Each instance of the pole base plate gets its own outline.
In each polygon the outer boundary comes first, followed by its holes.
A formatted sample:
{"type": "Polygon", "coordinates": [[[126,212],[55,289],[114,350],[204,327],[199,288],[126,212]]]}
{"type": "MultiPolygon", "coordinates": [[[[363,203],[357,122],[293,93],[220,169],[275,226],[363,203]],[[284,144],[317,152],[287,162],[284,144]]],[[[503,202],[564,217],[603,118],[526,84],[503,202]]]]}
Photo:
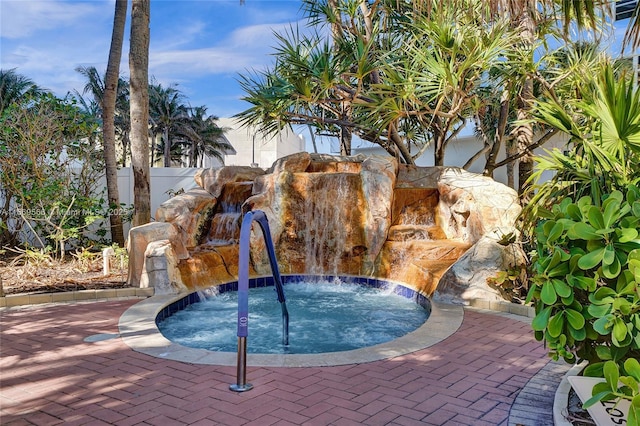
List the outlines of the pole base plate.
{"type": "Polygon", "coordinates": [[[230,390],[236,392],[244,392],[253,389],[253,385],[249,383],[243,385],[235,384],[231,384],[229,387],[230,390]]]}

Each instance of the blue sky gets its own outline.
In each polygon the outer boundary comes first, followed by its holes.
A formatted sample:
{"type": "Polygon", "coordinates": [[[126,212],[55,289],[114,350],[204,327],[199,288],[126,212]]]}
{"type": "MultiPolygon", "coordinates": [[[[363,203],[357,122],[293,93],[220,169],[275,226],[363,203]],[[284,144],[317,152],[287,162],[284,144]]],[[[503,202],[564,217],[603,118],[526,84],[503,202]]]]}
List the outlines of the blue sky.
{"type": "MultiPolygon", "coordinates": [[[[279,1],[263,1],[249,0],[242,6],[239,0],[223,1],[207,0],[151,0],[150,75],[165,86],[176,82],[192,106],[207,105],[209,114],[223,117],[232,115],[247,108],[248,104],[240,100],[242,91],[236,82],[238,73],[251,69],[261,69],[271,63],[271,47],[275,45],[273,31],[281,31],[302,19],[299,0],[279,1]]],[[[86,81],[74,68],[81,66],[94,66],[102,75],[106,68],[113,22],[114,0],[94,0],[76,1],[58,0],[0,0],[0,63],[2,69],[17,68],[17,72],[30,78],[38,84],[61,96],[74,89],[81,91],[86,81]]],[[[127,22],[120,75],[128,76],[129,26],[127,22]]]]}

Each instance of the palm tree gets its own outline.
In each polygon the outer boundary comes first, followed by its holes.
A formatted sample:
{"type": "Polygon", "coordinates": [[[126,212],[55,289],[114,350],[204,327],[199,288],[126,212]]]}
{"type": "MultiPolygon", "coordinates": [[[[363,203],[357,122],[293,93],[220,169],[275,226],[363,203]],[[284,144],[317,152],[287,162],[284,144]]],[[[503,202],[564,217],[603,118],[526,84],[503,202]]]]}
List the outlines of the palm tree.
{"type": "MultiPolygon", "coordinates": [[[[109,211],[118,211],[119,199],[117,188],[117,165],[115,151],[116,130],[118,130],[123,146],[123,166],[126,157],[129,127],[128,118],[123,121],[123,117],[128,115],[128,83],[116,75],[118,83],[115,87],[116,92],[112,95],[106,85],[100,74],[95,67],[77,67],[76,71],[88,78],[82,93],[91,93],[93,98],[93,109],[96,116],[100,118],[103,138],[103,153],[105,160],[109,211]],[[113,108],[108,104],[114,103],[113,108]],[[115,99],[110,99],[115,94],[115,99]],[[111,116],[109,119],[107,114],[111,116]]],[[[110,214],[110,224],[115,223],[115,230],[112,225],[112,240],[120,245],[124,245],[124,235],[121,218],[110,214]]],[[[119,0],[115,7],[122,9],[124,4],[124,11],[126,19],[126,0],[119,0]]],[[[114,22],[114,26],[122,24],[114,22]]],[[[118,16],[118,20],[125,19],[118,16]]],[[[115,12],[121,14],[122,10],[115,12]]],[[[78,94],[81,100],[82,96],[78,94]]]]}
{"type": "Polygon", "coordinates": [[[230,146],[224,135],[224,129],[217,126],[216,121],[218,118],[214,116],[206,116],[206,106],[200,106],[190,109],[189,115],[183,125],[177,130],[178,142],[189,147],[189,154],[188,167],[203,167],[204,155],[213,157],[223,161],[224,157],[224,153],[230,146]]]}
{"type": "Polygon", "coordinates": [[[15,67],[14,69],[4,70],[0,69],[0,116],[8,106],[14,103],[19,103],[24,102],[29,97],[44,93],[45,91],[27,77],[17,73],[15,67]]]}
{"type": "Polygon", "coordinates": [[[115,118],[118,93],[119,71],[124,35],[127,7],[127,0],[116,0],[114,16],[114,22],[109,57],[105,77],[103,101],[103,142],[108,201],[109,205],[109,216],[112,240],[120,246],[124,246],[124,234],[122,220],[119,210],[120,200],[117,182],[116,139],[115,118]]]}
{"type": "Polygon", "coordinates": [[[104,94],[104,83],[102,78],[97,70],[94,66],[79,66],[75,68],[75,71],[83,75],[87,80],[82,92],[83,94],[90,93],[99,104],[102,109],[102,101],[104,94]]]}
{"type": "MultiPolygon", "coordinates": [[[[173,134],[185,121],[188,116],[188,108],[184,101],[184,95],[173,85],[165,88],[161,84],[153,83],[149,87],[150,96],[149,113],[152,126],[152,133],[153,137],[152,144],[155,145],[156,135],[160,133],[163,148],[164,167],[171,167],[171,150],[173,142],[173,134]]],[[[154,157],[150,163],[154,164],[154,157]]],[[[155,150],[152,148],[152,156],[155,150]]]]}
{"type": "MultiPolygon", "coordinates": [[[[514,163],[524,154],[544,144],[559,132],[556,128],[551,127],[540,121],[533,121],[535,140],[525,153],[517,150],[513,129],[520,124],[517,120],[517,106],[511,97],[518,80],[517,75],[523,73],[517,61],[512,61],[512,65],[503,69],[507,74],[501,78],[502,84],[489,78],[488,85],[482,88],[483,93],[479,98],[480,102],[474,110],[474,117],[476,136],[485,142],[484,147],[473,156],[464,167],[467,167],[485,153],[484,175],[492,176],[494,170],[500,167],[507,166],[507,185],[516,188],[514,176],[514,163]],[[501,147],[506,147],[506,158],[499,159],[498,154],[501,147]]],[[[559,50],[541,56],[536,66],[534,95],[537,100],[558,99],[571,99],[580,95],[588,78],[596,73],[603,54],[595,43],[577,42],[579,43],[568,43],[559,50]]]]}
{"type": "MultiPolygon", "coordinates": [[[[118,78],[114,119],[115,131],[118,135],[122,145],[121,149],[122,151],[121,166],[126,168],[127,162],[126,163],[127,156],[130,151],[129,146],[130,123],[129,100],[129,82],[122,78],[118,78]]],[[[76,70],[87,78],[87,82],[83,89],[83,93],[90,93],[97,106],[96,113],[96,117],[103,118],[105,86],[104,81],[94,66],[89,67],[77,67],[76,70]]],[[[76,91],[77,98],[82,100],[82,95],[76,91]]]]}
{"type": "Polygon", "coordinates": [[[94,98],[87,99],[74,89],[74,93],[71,98],[78,102],[80,111],[87,117],[87,121],[95,125],[95,130],[89,137],[89,143],[93,146],[97,146],[99,143],[99,136],[101,125],[101,108],[94,98]]]}
{"type": "Polygon", "coordinates": [[[149,43],[150,0],[132,0],[130,50],[129,56],[130,76],[130,105],[131,127],[131,159],[134,178],[134,209],[133,226],[140,226],[151,221],[149,154],[149,98],[148,89],[149,81],[148,77],[149,43]]]}

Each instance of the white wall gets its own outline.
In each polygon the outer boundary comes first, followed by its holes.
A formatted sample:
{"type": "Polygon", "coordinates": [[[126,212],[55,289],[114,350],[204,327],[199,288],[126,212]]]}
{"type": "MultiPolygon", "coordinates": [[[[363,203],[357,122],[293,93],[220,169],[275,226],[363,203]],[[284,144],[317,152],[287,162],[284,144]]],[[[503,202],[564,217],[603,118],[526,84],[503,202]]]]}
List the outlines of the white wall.
{"type": "Polygon", "coordinates": [[[305,139],[300,135],[295,134],[290,128],[285,128],[279,135],[270,138],[266,138],[254,128],[248,127],[242,127],[234,118],[220,118],[217,124],[225,130],[225,135],[236,151],[236,154],[229,155],[225,155],[225,165],[230,166],[250,166],[255,162],[259,168],[268,169],[279,158],[298,152],[305,151],[305,139]]]}
{"type": "MultiPolygon", "coordinates": [[[[480,150],[482,146],[482,142],[472,135],[459,137],[447,146],[445,156],[445,166],[451,166],[462,167],[474,154],[480,150]]],[[[377,145],[373,145],[363,142],[360,146],[353,149],[353,154],[362,153],[366,155],[389,155],[382,148],[377,145]]],[[[566,137],[557,135],[546,143],[543,147],[539,148],[533,152],[537,155],[542,155],[545,149],[550,150],[555,147],[560,148],[564,147],[566,143],[566,137]]],[[[432,147],[429,147],[422,156],[416,160],[416,165],[425,167],[434,165],[434,151],[432,147]]],[[[473,163],[468,170],[475,173],[482,173],[485,162],[484,156],[473,163]]],[[[506,184],[507,180],[506,171],[506,167],[502,167],[494,171],[494,178],[495,180],[506,184]]],[[[499,155],[499,161],[505,158],[504,148],[502,148],[499,155]]],[[[517,185],[517,172],[515,177],[517,185]]]]}
{"type": "MultiPolygon", "coordinates": [[[[153,167],[150,169],[151,213],[152,219],[155,218],[156,210],[160,205],[171,197],[168,193],[182,190],[186,191],[198,187],[194,180],[195,173],[200,169],[196,168],[175,168],[153,167]]],[[[118,172],[118,188],[121,203],[128,207],[133,205],[134,199],[134,180],[132,168],[121,168],[118,172]]],[[[105,198],[106,196],[106,182],[103,178],[98,188],[105,188],[105,198]]],[[[125,226],[125,233],[127,233],[130,226],[129,222],[125,226]]]]}

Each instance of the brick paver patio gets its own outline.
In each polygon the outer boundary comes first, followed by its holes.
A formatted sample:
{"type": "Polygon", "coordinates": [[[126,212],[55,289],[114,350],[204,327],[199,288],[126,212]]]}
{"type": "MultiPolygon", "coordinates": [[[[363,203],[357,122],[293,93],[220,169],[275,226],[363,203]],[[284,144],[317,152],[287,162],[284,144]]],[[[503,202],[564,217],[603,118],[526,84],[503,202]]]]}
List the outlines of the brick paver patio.
{"type": "Polygon", "coordinates": [[[511,407],[520,390],[548,361],[541,343],[535,341],[527,323],[492,314],[465,309],[463,324],[456,333],[434,346],[407,355],[370,363],[330,367],[281,368],[271,367],[249,367],[247,377],[255,389],[242,393],[231,392],[228,385],[236,381],[235,367],[196,365],[156,358],[133,351],[117,337],[119,315],[139,300],[122,300],[87,303],[64,304],[4,310],[0,314],[0,425],[106,424],[127,425],[417,425],[507,425],[511,407]],[[83,339],[98,334],[113,334],[112,338],[89,343],[83,339]]]}

